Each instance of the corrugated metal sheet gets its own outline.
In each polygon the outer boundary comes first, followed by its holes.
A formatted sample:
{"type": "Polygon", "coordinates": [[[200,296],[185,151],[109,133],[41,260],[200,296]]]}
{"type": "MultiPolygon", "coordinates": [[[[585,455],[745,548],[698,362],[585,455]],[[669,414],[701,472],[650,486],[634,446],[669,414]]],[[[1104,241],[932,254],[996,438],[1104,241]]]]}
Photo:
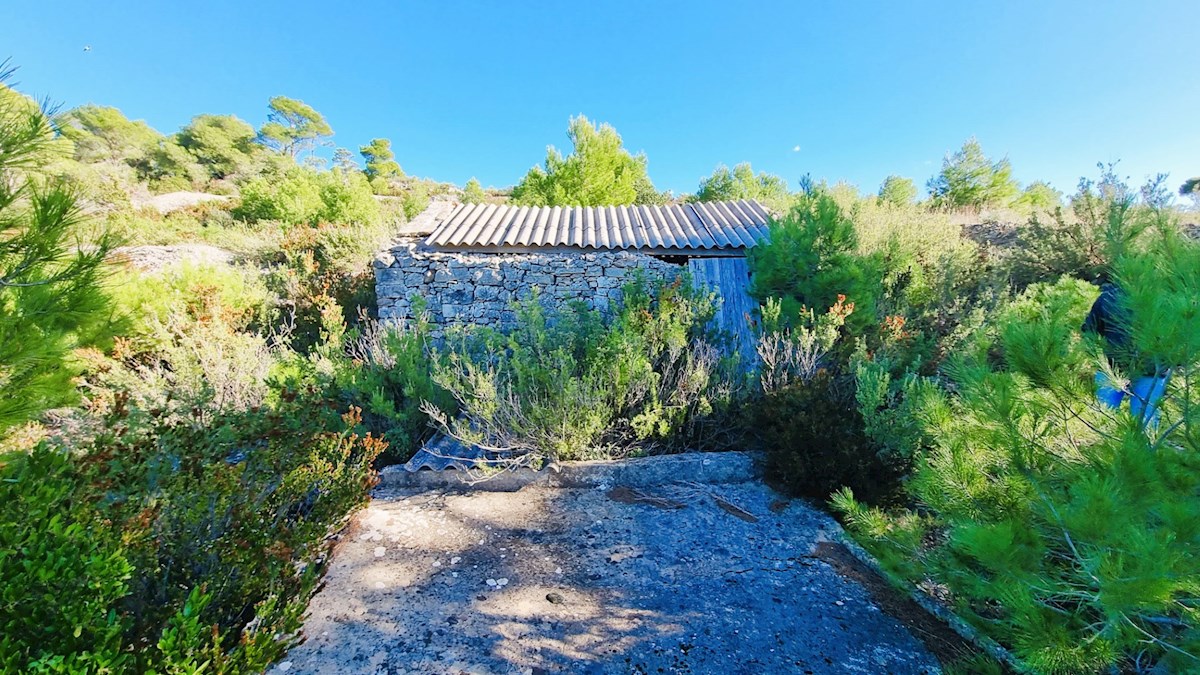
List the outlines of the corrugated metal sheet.
{"type": "Polygon", "coordinates": [[[731,257],[722,258],[700,257],[687,261],[694,285],[715,292],[721,297],[719,308],[711,321],[714,327],[732,336],[735,348],[741,356],[741,365],[746,371],[757,365],[756,340],[753,326],[754,314],[758,306],[749,294],[750,275],[749,266],[745,258],[731,257]]]}
{"type": "Polygon", "coordinates": [[[750,247],[767,236],[769,212],[755,200],[743,200],[659,206],[642,205],[597,207],[537,207],[484,204],[461,204],[426,239],[426,245],[442,248],[495,250],[508,248],[571,247],[590,249],[648,249],[665,251],[739,249],[750,247]]]}

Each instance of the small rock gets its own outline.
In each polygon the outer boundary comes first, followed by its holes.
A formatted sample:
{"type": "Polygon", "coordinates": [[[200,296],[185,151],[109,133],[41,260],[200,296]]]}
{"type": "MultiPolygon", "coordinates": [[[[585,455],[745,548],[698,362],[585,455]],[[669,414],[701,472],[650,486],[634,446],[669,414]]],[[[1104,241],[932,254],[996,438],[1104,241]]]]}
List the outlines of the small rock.
{"type": "Polygon", "coordinates": [[[550,592],[545,596],[547,601],[553,604],[561,604],[565,601],[562,595],[556,592],[550,592]]]}
{"type": "Polygon", "coordinates": [[[452,565],[457,563],[461,561],[461,557],[455,556],[456,557],[452,557],[450,562],[452,565]]]}
{"type": "Polygon", "coordinates": [[[374,548],[374,553],[375,557],[383,557],[386,553],[386,548],[381,546],[374,548]]]}
{"type": "Polygon", "coordinates": [[[284,661],[279,664],[278,670],[285,673],[289,671],[292,666],[292,662],[288,661],[284,661]]]}

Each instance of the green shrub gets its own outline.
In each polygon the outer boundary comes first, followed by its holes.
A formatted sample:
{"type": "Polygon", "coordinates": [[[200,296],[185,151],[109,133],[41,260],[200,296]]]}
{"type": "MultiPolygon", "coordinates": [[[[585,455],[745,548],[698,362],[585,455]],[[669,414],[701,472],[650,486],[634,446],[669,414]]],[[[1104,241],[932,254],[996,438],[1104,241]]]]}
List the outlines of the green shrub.
{"type": "Polygon", "coordinates": [[[119,312],[128,318],[132,331],[128,336],[152,341],[174,315],[189,323],[204,323],[221,322],[238,331],[265,327],[270,321],[274,300],[262,280],[258,270],[222,265],[198,265],[186,263],[152,274],[128,272],[115,275],[112,284],[112,295],[119,312]]]}
{"type": "Polygon", "coordinates": [[[64,452],[43,448],[22,456],[0,456],[0,672],[55,672],[68,673],[119,672],[128,666],[129,658],[121,649],[127,619],[113,609],[127,593],[133,569],[121,548],[119,533],[96,511],[71,465],[72,458],[64,452]]]}
{"type": "Polygon", "coordinates": [[[948,588],[960,613],[1012,649],[1037,673],[1087,673],[1112,669],[1190,672],[1200,667],[1200,623],[1194,609],[1200,582],[1200,472],[1194,380],[1200,360],[1200,280],[1200,248],[1167,233],[1116,259],[1114,273],[1127,294],[1134,346],[1144,364],[1174,367],[1158,421],[1145,428],[1124,409],[1113,412],[1095,401],[1093,373],[1111,369],[1094,344],[1080,338],[1078,328],[1096,291],[1085,295],[1075,279],[1033,288],[999,318],[993,347],[968,356],[949,371],[951,388],[929,399],[919,413],[933,446],[908,487],[927,515],[888,513],[861,508],[845,493],[836,501],[854,530],[885,560],[905,561],[895,569],[915,580],[929,577],[948,588]]]}
{"type": "Polygon", "coordinates": [[[726,418],[735,395],[733,364],[721,359],[709,340],[707,325],[713,311],[713,296],[694,289],[688,279],[633,283],[625,288],[623,302],[611,318],[577,303],[548,314],[536,296],[517,305],[517,328],[507,333],[475,331],[453,338],[444,359],[435,364],[435,382],[453,395],[462,411],[454,420],[444,411],[428,409],[442,428],[461,441],[506,452],[514,463],[536,463],[546,460],[622,455],[657,448],[701,447],[724,442],[732,432],[726,418]]]}
{"type": "Polygon", "coordinates": [[[241,186],[241,203],[232,211],[235,217],[249,222],[276,221],[289,225],[315,225],[328,223],[369,225],[379,221],[379,209],[365,178],[357,172],[345,173],[339,170],[320,172],[296,166],[287,169],[278,175],[265,175],[253,178],[241,186]]]}
{"type": "Polygon", "coordinates": [[[389,227],[378,223],[370,226],[349,226],[291,227],[273,255],[263,261],[272,266],[266,280],[268,287],[278,296],[281,308],[289,325],[288,329],[293,347],[304,352],[320,340],[321,313],[327,300],[331,300],[343,310],[343,318],[347,323],[356,324],[362,316],[373,316],[376,311],[375,281],[370,262],[389,236],[389,227]]]}
{"type": "Polygon", "coordinates": [[[769,243],[749,249],[748,255],[752,272],[752,294],[762,302],[769,298],[778,298],[782,304],[782,317],[785,325],[800,318],[807,308],[825,308],[833,306],[842,295],[856,308],[851,330],[862,330],[875,321],[875,308],[880,281],[878,259],[857,254],[859,241],[855,225],[832,196],[820,189],[806,196],[784,219],[771,222],[769,243]]]}
{"type": "Polygon", "coordinates": [[[348,328],[338,307],[328,299],[324,305],[321,341],[307,354],[292,352],[278,363],[272,377],[286,388],[310,387],[322,392],[323,397],[360,408],[362,412],[362,426],[387,441],[389,450],[379,458],[383,465],[406,461],[432,433],[429,417],[421,408],[426,402],[452,414],[456,411],[453,398],[433,382],[432,363],[438,358],[429,336],[430,327],[418,298],[414,306],[419,318],[410,324],[402,326],[387,325],[366,317],[353,328],[348,328]]]}
{"type": "Polygon", "coordinates": [[[330,534],[343,526],[349,514],[364,503],[375,478],[370,466],[385,444],[369,434],[362,437],[356,409],[339,417],[329,402],[284,391],[275,407],[212,416],[202,425],[158,415],[135,417],[124,407],[106,419],[106,431],[74,448],[74,457],[44,444],[26,456],[5,458],[1,470],[0,580],[4,581],[0,611],[0,662],[8,672],[261,672],[295,643],[307,600],[316,589],[330,534]]]}
{"type": "Polygon", "coordinates": [[[871,503],[889,496],[902,472],[880,461],[869,449],[862,418],[855,403],[853,380],[822,371],[806,381],[797,381],[767,395],[751,409],[751,425],[762,439],[766,458],[765,470],[768,478],[789,493],[824,501],[835,491],[844,486],[857,487],[862,498],[871,503]]]}
{"type": "Polygon", "coordinates": [[[905,468],[872,451],[864,420],[855,399],[857,384],[837,353],[840,333],[854,309],[842,296],[820,317],[810,310],[788,328],[781,327],[781,302],[770,300],[762,312],[764,331],[758,342],[760,399],[747,406],[748,424],[765,452],[767,478],[786,492],[824,501],[841,486],[854,486],[870,500],[879,501],[892,495],[905,468]]]}
{"type": "Polygon", "coordinates": [[[1101,177],[1096,181],[1081,179],[1078,191],[1070,200],[1070,209],[1055,208],[1050,214],[1035,213],[1028,224],[1019,230],[1019,245],[1012,254],[1010,266],[1013,281],[1019,288],[1040,281],[1051,281],[1065,274],[1096,283],[1103,278],[1112,262],[1124,253],[1137,247],[1148,232],[1165,227],[1166,211],[1139,201],[1137,193],[1129,188],[1116,174],[1114,165],[1101,166],[1101,177]]]}

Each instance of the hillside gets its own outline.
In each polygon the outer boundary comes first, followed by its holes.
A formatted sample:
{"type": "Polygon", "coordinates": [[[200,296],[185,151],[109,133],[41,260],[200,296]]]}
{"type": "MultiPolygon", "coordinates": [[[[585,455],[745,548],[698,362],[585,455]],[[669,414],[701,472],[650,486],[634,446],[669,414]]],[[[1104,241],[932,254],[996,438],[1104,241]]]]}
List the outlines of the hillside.
{"type": "MultiPolygon", "coordinates": [[[[764,646],[786,638],[788,649],[849,625],[770,609],[845,607],[841,599],[796,595],[833,589],[864,601],[863,590],[807,557],[820,537],[802,528],[826,516],[782,504],[796,497],[837,516],[900,589],[923,595],[1006,649],[1019,669],[1051,673],[1193,671],[1199,658],[1200,518],[1200,401],[1191,377],[1200,365],[1200,248],[1195,241],[1194,180],[1177,189],[1159,176],[1138,189],[1111,163],[1066,196],[1045,182],[1017,183],[1010,160],[989,158],[975,138],[948,155],[921,192],[912,178],[890,175],[876,191],[806,177],[795,185],[745,164],[718,167],[685,196],[657,189],[645,154],[631,154],[613,126],[571,117],[569,153],[553,149],[512,188],[485,189],[474,179],[462,187],[407,174],[385,138],[323,156],[334,135],[330,121],[300,100],[276,96],[258,128],[232,115],[202,114],[167,135],[112,108],[88,105],[53,114],[11,88],[0,89],[0,652],[0,672],[265,672],[305,638],[302,621],[349,521],[371,500],[380,468],[403,463],[436,433],[482,452],[495,469],[531,471],[566,463],[690,452],[755,451],[767,475],[739,491],[760,515],[703,491],[705,510],[675,513],[700,488],[676,483],[660,497],[617,491],[621,506],[663,509],[681,529],[732,517],[751,540],[728,546],[699,530],[658,549],[676,558],[672,576],[703,560],[703,584],[681,586],[656,559],[633,561],[640,582],[615,581],[574,636],[607,626],[625,583],[632,617],[718,585],[737,600],[728,607],[694,601],[679,624],[700,630],[717,613],[730,631],[698,663],[721,664],[742,620],[764,646]],[[749,271],[750,310],[742,316],[754,353],[740,356],[710,321],[722,301],[668,260],[621,263],[638,273],[570,287],[571,301],[549,306],[535,289],[545,275],[506,289],[503,274],[469,275],[451,258],[414,276],[451,280],[465,307],[482,297],[511,307],[512,322],[432,327],[421,297],[394,297],[414,312],[406,323],[380,323],[372,258],[434,202],[559,207],[757,200],[762,238],[726,251],[749,271]],[[732,591],[741,556],[755,559],[752,598],[732,591]],[[816,585],[778,581],[762,551],[816,585]],[[657,570],[666,586],[638,584],[657,570]]],[[[625,558],[591,552],[609,505],[594,494],[566,493],[579,508],[563,518],[585,564],[618,566],[625,558]]],[[[670,666],[668,656],[570,652],[557,628],[542,636],[564,652],[546,662],[670,666]]],[[[926,668],[932,659],[890,620],[876,663],[926,668]]],[[[473,500],[428,492],[438,518],[476,536],[482,523],[445,510],[473,500]]],[[[457,631],[491,631],[473,592],[457,590],[452,601],[469,615],[457,631]]],[[[1003,672],[990,658],[966,648],[941,664],[968,672],[1003,672]]],[[[817,663],[826,651],[851,664],[866,647],[854,640],[802,651],[817,663]]],[[[367,571],[388,547],[339,543],[367,571]]],[[[457,645],[454,616],[427,634],[423,645],[457,645]]],[[[523,546],[539,545],[547,519],[508,533],[523,546]]],[[[413,559],[439,567],[436,539],[413,543],[413,559]]],[[[571,581],[572,603],[605,575],[579,572],[571,581]]],[[[492,500],[522,518],[540,518],[519,496],[492,500]]],[[[644,630],[680,631],[665,620],[637,624],[644,630]]],[[[387,508],[415,514],[407,496],[387,508]]],[[[786,668],[782,651],[762,660],[786,668]]],[[[491,565],[509,554],[479,553],[491,565]]],[[[499,580],[473,572],[490,590],[499,580]]]]}

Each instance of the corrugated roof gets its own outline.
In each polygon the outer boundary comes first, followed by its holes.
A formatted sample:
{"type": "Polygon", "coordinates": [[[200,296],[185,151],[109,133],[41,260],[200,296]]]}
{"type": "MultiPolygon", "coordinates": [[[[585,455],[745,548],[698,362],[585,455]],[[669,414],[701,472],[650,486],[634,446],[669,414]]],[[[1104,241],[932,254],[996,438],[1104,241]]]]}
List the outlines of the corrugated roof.
{"type": "Polygon", "coordinates": [[[425,240],[427,246],[443,248],[500,250],[512,248],[571,247],[590,249],[646,249],[661,250],[738,249],[750,247],[767,236],[769,212],[755,200],[703,202],[661,206],[642,205],[595,207],[537,207],[485,204],[461,204],[425,240]]]}

